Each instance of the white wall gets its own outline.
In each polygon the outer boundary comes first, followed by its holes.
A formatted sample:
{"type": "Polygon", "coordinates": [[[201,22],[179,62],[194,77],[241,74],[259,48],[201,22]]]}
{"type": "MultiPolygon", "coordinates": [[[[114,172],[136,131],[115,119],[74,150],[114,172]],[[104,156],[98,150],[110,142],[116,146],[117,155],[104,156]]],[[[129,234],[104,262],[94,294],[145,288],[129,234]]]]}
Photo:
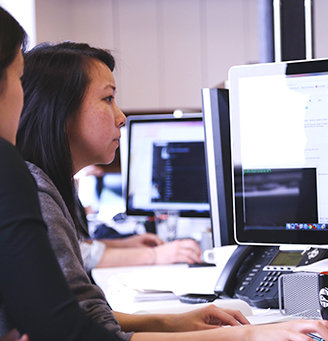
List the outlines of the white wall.
{"type": "MultiPolygon", "coordinates": [[[[36,10],[37,42],[51,41],[55,42],[69,39],[82,42],[87,42],[92,45],[111,49],[118,63],[115,75],[118,88],[117,101],[123,110],[171,110],[177,108],[201,108],[200,88],[205,87],[212,87],[226,80],[228,76],[228,70],[232,65],[258,62],[257,0],[35,0],[36,10]]],[[[328,57],[327,30],[328,0],[314,0],[314,8],[315,58],[328,57]]],[[[10,2],[18,0],[6,0],[10,2]]]]}
{"type": "Polygon", "coordinates": [[[328,58],[328,22],[327,18],[328,14],[328,0],[314,0],[313,14],[314,24],[314,55],[315,58],[328,58]]]}
{"type": "Polygon", "coordinates": [[[214,86],[226,80],[229,66],[257,61],[258,56],[257,37],[257,0],[87,0],[36,0],[37,41],[60,41],[69,39],[88,43],[113,50],[118,62],[118,66],[115,75],[118,88],[117,100],[123,110],[168,110],[176,108],[201,108],[200,88],[214,86]]]}

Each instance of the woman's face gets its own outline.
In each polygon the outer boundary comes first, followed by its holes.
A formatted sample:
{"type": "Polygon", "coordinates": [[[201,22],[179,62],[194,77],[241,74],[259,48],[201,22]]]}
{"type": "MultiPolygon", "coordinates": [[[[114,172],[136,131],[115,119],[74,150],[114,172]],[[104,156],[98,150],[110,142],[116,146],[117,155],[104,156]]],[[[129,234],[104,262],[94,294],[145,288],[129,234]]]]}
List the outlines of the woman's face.
{"type": "Polygon", "coordinates": [[[20,117],[23,106],[24,96],[20,78],[22,77],[23,73],[24,66],[24,62],[21,50],[17,49],[17,54],[15,58],[11,64],[7,67],[5,78],[2,80],[3,84],[3,90],[0,95],[0,136],[15,145],[17,131],[20,117]]]}
{"type": "Polygon", "coordinates": [[[126,120],[125,116],[115,103],[115,95],[116,89],[115,80],[111,71],[105,64],[99,61],[95,61],[90,68],[90,72],[91,82],[87,90],[85,97],[79,110],[68,122],[68,135],[73,164],[74,173],[91,164],[107,164],[113,161],[115,156],[115,152],[119,145],[120,133],[120,127],[125,124],[126,120]]]}

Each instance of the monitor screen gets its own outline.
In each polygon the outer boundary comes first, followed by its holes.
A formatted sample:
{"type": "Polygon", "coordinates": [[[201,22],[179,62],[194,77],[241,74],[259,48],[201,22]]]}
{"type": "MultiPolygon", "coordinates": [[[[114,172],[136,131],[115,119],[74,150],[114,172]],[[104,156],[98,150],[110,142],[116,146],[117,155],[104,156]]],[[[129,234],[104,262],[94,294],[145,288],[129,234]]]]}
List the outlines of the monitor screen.
{"type": "Polygon", "coordinates": [[[209,210],[204,145],[204,130],[201,112],[193,114],[184,114],[179,118],[175,118],[173,114],[165,115],[150,115],[128,116],[127,121],[128,157],[126,174],[127,178],[125,189],[126,211],[127,215],[140,215],[151,216],[156,209],[166,209],[179,210],[181,217],[209,217],[209,210]]]}
{"type": "Polygon", "coordinates": [[[311,245],[328,244],[328,64],[328,60],[311,60],[232,67],[229,72],[230,94],[230,105],[232,144],[232,158],[234,170],[234,185],[235,237],[240,244],[304,244],[311,245]]]}

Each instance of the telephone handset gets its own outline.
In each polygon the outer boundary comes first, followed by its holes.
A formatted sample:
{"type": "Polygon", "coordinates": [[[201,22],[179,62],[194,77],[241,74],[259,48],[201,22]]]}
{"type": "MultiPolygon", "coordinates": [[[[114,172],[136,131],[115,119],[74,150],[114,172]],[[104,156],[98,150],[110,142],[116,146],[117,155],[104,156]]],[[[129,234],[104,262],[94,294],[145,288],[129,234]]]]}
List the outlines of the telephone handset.
{"type": "Polygon", "coordinates": [[[218,280],[215,287],[215,293],[219,296],[224,296],[233,297],[235,289],[237,278],[237,274],[239,270],[243,263],[251,252],[254,246],[246,245],[239,245],[232,254],[226,264],[222,271],[218,280]]]}
{"type": "Polygon", "coordinates": [[[324,258],[328,258],[328,249],[312,248],[304,253],[301,251],[280,251],[278,246],[265,246],[239,245],[233,253],[226,264],[217,282],[214,290],[216,295],[223,297],[225,296],[238,298],[244,300],[253,306],[261,308],[278,308],[279,304],[278,299],[278,279],[280,275],[291,273],[295,267],[313,263],[324,258]]]}

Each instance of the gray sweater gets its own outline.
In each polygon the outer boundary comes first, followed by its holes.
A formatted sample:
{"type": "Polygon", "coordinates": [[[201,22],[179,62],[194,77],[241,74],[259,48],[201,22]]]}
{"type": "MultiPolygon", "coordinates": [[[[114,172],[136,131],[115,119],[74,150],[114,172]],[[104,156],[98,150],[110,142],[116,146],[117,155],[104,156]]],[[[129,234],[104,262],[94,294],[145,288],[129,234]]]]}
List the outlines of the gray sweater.
{"type": "Polygon", "coordinates": [[[92,284],[84,268],[77,233],[71,216],[58,190],[48,176],[39,168],[33,164],[26,162],[30,171],[35,179],[37,184],[41,208],[43,217],[48,227],[48,234],[53,249],[56,255],[61,268],[67,280],[69,285],[81,307],[86,313],[91,318],[108,329],[117,332],[122,339],[126,340],[130,340],[132,333],[125,333],[121,331],[119,324],[107,303],[106,299],[101,289],[97,286],[92,284]]]}

